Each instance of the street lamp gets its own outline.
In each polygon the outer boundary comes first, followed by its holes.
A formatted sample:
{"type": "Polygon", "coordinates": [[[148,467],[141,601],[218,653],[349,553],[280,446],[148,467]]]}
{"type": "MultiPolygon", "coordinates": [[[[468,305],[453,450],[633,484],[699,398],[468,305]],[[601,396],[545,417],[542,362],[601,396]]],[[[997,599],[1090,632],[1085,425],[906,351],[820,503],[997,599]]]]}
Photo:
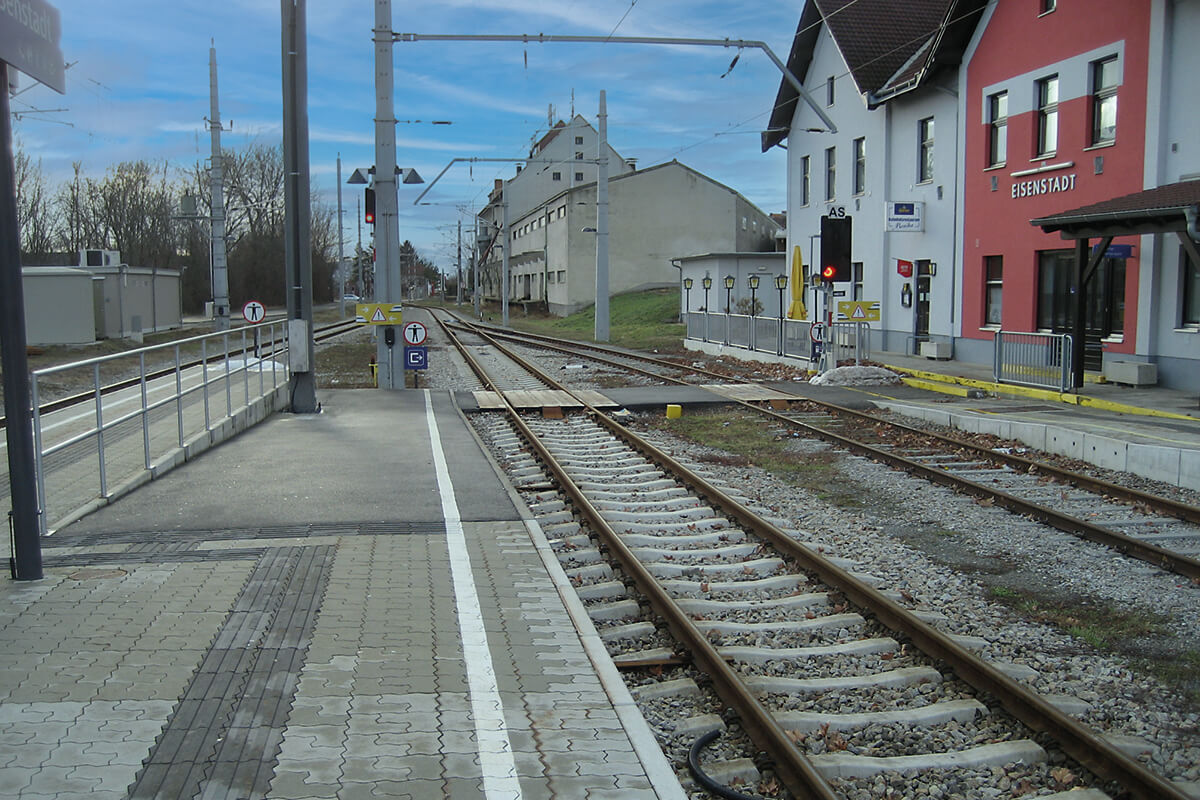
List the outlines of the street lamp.
{"type": "Polygon", "coordinates": [[[705,296],[704,310],[705,314],[705,330],[704,341],[708,342],[709,324],[709,291],[712,286],[712,278],[706,275],[702,280],[702,285],[704,290],[705,296]]]}
{"type": "Polygon", "coordinates": [[[760,276],[756,274],[752,274],[747,277],[747,282],[751,292],[750,314],[751,318],[749,325],[748,345],[752,351],[756,348],[757,329],[756,322],[756,294],[760,280],[760,276]]]}
{"type": "Polygon", "coordinates": [[[723,279],[726,290],[726,303],[725,312],[726,316],[725,327],[725,345],[731,344],[731,322],[730,318],[731,310],[731,293],[736,281],[734,275],[728,275],[723,279]]]}
{"type": "Polygon", "coordinates": [[[778,291],[779,297],[779,354],[784,355],[784,295],[787,285],[787,278],[786,274],[780,274],[775,277],[775,285],[778,291]]]}
{"type": "Polygon", "coordinates": [[[688,277],[683,279],[683,284],[685,291],[685,314],[690,312],[690,292],[693,286],[694,282],[692,278],[688,277]]]}

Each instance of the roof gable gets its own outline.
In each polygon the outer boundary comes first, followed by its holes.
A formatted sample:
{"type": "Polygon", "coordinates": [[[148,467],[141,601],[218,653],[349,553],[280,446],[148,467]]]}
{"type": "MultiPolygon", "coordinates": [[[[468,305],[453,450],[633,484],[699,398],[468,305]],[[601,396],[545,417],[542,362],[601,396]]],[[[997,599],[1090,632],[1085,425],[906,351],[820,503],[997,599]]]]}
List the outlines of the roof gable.
{"type": "MultiPolygon", "coordinates": [[[[866,97],[870,108],[918,86],[942,64],[957,64],[982,14],[986,0],[908,0],[902,3],[895,0],[807,0],[786,66],[803,82],[811,63],[820,28],[825,26],[848,67],[858,92],[866,97]]],[[[768,129],[763,135],[763,152],[787,137],[799,93],[784,79],[777,94],[768,129]]]]}

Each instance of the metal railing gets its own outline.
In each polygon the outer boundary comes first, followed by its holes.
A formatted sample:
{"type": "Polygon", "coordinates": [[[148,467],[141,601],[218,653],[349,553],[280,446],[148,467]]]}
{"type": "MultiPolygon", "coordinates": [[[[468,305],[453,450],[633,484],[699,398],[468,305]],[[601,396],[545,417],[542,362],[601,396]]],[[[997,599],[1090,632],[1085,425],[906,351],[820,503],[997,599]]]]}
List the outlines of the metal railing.
{"type": "Polygon", "coordinates": [[[993,379],[998,382],[1023,385],[1065,392],[1073,388],[1072,351],[1072,337],[1067,334],[1052,334],[997,331],[994,340],[993,379]]]}
{"type": "MultiPolygon", "coordinates": [[[[777,317],[697,312],[684,313],[687,338],[807,360],[813,356],[813,347],[810,336],[812,322],[787,319],[781,320],[777,317]]],[[[851,360],[861,361],[870,358],[870,329],[868,324],[861,322],[841,322],[833,324],[830,334],[832,352],[836,362],[851,360]]]]}
{"type": "Polygon", "coordinates": [[[110,499],[113,485],[146,479],[156,462],[183,450],[192,438],[212,430],[288,381],[286,321],[280,321],[188,338],[168,343],[37,370],[31,373],[35,467],[41,533],[46,535],[50,519],[64,519],[98,499],[110,499]],[[91,399],[58,411],[41,413],[41,400],[45,394],[78,391],[82,386],[91,399]],[[119,380],[125,388],[111,389],[119,380]]]}

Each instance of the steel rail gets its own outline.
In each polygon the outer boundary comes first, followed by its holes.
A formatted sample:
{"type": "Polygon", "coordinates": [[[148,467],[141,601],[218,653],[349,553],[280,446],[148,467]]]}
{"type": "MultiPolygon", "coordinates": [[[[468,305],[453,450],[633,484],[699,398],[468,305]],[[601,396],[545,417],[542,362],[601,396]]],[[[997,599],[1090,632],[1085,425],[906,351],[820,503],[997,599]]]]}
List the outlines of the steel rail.
{"type": "MultiPolygon", "coordinates": [[[[494,384],[475,359],[439,319],[439,323],[476,374],[501,397],[511,422],[606,548],[620,565],[678,641],[711,679],[717,692],[745,721],[747,734],[772,760],[784,784],[797,797],[818,800],[835,800],[837,796],[783,729],[685,612],[675,602],[625,544],[539,438],[494,384]]],[[[561,391],[569,390],[485,334],[477,334],[489,339],[498,350],[549,385],[561,391]]]]}
{"type": "Polygon", "coordinates": [[[1066,469],[1012,454],[997,452],[986,447],[950,436],[925,430],[819,400],[796,395],[796,400],[817,405],[841,416],[848,416],[875,424],[881,423],[906,433],[932,439],[952,447],[966,449],[991,462],[1003,464],[1020,472],[1036,471],[1092,491],[1109,495],[1128,502],[1142,504],[1189,522],[1200,524],[1200,507],[1161,497],[1066,469]]]}
{"type": "MultiPolygon", "coordinates": [[[[45,414],[64,409],[81,402],[92,400],[95,395],[94,391],[87,391],[44,403],[39,406],[39,414],[45,414]]],[[[313,333],[317,341],[322,341],[348,332],[356,327],[357,322],[335,322],[313,333]],[[344,329],[335,330],[340,327],[344,329]]],[[[142,380],[140,376],[117,381],[101,388],[101,395],[107,395],[128,388],[139,386],[142,380]]],[[[204,358],[193,359],[180,365],[181,370],[191,369],[204,363],[213,363],[226,359],[222,353],[204,358]]],[[[171,366],[149,372],[145,376],[145,380],[149,381],[175,374],[177,367],[171,366]]],[[[243,355],[253,349],[250,345],[230,351],[229,356],[243,355]]],[[[0,415],[0,429],[6,428],[6,418],[0,415]]],[[[273,349],[267,356],[276,354],[273,349]]],[[[276,318],[275,323],[283,320],[276,318]]]]}
{"type": "MultiPolygon", "coordinates": [[[[747,401],[722,398],[729,402],[767,416],[856,453],[947,487],[983,499],[990,499],[1009,511],[1032,517],[1053,527],[1194,580],[1200,580],[1200,560],[1081,519],[941,469],[924,464],[818,426],[795,419],[747,401]]],[[[1165,515],[1200,524],[1200,508],[1111,483],[1062,468],[1009,454],[998,453],[982,446],[800,395],[793,395],[796,401],[816,404],[834,413],[875,424],[883,424],[908,434],[922,436],[950,447],[969,450],[983,459],[1027,473],[1034,468],[1042,474],[1089,491],[1110,495],[1126,502],[1138,503],[1165,515]]],[[[593,356],[587,356],[603,363],[641,373],[654,375],[637,368],[593,356]]],[[[535,346],[570,353],[569,348],[540,341],[535,346]]],[[[653,375],[660,379],[684,385],[690,384],[667,376],[653,375]]],[[[669,362],[647,358],[646,360],[687,370],[669,362]]],[[[503,338],[520,340],[525,335],[501,334],[503,338]]],[[[607,350],[591,345],[579,345],[584,349],[607,350]]]]}
{"type": "Polygon", "coordinates": [[[1140,540],[1034,502],[951,473],[943,469],[918,462],[831,431],[743,401],[735,401],[775,420],[804,430],[819,438],[855,453],[887,464],[894,468],[917,474],[928,480],[977,497],[993,500],[999,505],[1011,511],[1034,518],[1064,532],[1076,535],[1194,580],[1200,578],[1200,560],[1140,540]]]}
{"type": "MultiPolygon", "coordinates": [[[[748,529],[764,537],[785,554],[873,614],[882,624],[913,641],[925,654],[944,662],[954,673],[979,691],[993,695],[1009,713],[1036,731],[1043,732],[1052,737],[1065,751],[1100,778],[1117,782],[1139,800],[1188,800],[1173,783],[1150,771],[1072,717],[972,653],[879,591],[802,545],[777,526],[765,520],[615,420],[590,405],[544,373],[510,352],[505,353],[551,385],[572,395],[602,425],[658,465],[698,489],[714,505],[748,529]]],[[[519,420],[514,408],[510,415],[519,420]]],[[[506,349],[495,343],[502,352],[506,349]]]]}

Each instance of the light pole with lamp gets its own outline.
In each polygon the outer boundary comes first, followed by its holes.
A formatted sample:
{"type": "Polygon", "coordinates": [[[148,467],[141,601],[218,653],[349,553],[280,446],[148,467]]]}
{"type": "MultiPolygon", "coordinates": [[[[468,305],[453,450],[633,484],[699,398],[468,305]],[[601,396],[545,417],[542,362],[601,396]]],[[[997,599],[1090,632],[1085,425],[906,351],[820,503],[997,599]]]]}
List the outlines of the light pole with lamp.
{"type": "Polygon", "coordinates": [[[705,330],[704,341],[708,342],[709,326],[709,313],[710,309],[709,300],[709,293],[713,282],[711,277],[705,276],[702,280],[702,285],[704,290],[705,296],[704,310],[705,314],[705,330]]]}
{"type": "Polygon", "coordinates": [[[750,274],[747,279],[751,294],[750,314],[751,318],[750,323],[750,334],[748,337],[748,344],[751,350],[755,349],[756,339],[756,294],[760,280],[760,276],[756,274],[750,274]]]}
{"type": "Polygon", "coordinates": [[[725,313],[726,317],[725,324],[725,345],[731,344],[731,294],[736,282],[735,276],[731,275],[727,275],[724,279],[724,283],[726,290],[726,300],[725,313]]]}
{"type": "Polygon", "coordinates": [[[688,277],[683,279],[683,284],[685,291],[685,314],[690,313],[690,292],[694,284],[693,278],[688,277]]]}
{"type": "Polygon", "coordinates": [[[784,353],[784,293],[786,289],[788,279],[785,274],[780,274],[775,277],[775,285],[778,292],[779,300],[779,347],[778,352],[781,357],[784,353]]]}

